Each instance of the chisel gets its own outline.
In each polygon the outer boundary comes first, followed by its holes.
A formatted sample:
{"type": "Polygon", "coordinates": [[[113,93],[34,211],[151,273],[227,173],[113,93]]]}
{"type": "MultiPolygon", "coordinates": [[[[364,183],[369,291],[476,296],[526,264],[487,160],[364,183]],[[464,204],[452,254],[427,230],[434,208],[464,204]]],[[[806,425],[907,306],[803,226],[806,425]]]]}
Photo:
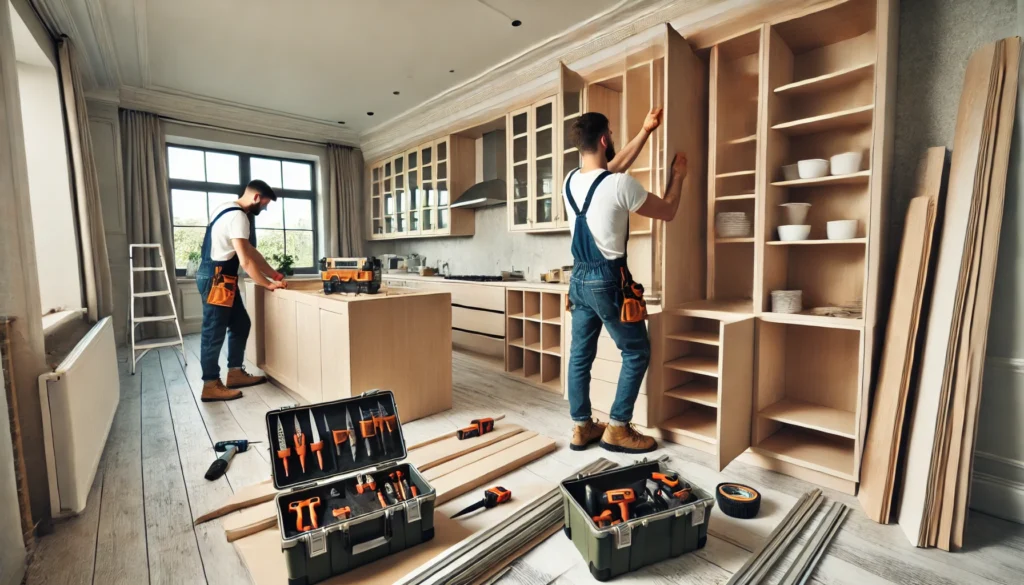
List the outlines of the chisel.
{"type": "Polygon", "coordinates": [[[316,453],[320,470],[323,471],[323,460],[321,451],[324,445],[321,439],[318,427],[312,412],[310,409],[309,413],[310,423],[312,431],[312,442],[309,446],[310,450],[316,453]]]}

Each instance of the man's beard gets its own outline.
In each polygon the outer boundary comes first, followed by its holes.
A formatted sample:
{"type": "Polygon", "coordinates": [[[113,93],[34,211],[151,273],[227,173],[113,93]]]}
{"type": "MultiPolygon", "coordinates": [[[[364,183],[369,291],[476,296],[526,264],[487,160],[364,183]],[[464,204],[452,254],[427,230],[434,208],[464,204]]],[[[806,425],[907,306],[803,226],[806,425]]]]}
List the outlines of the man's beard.
{"type": "Polygon", "coordinates": [[[251,216],[258,216],[262,211],[261,207],[258,203],[244,208],[244,211],[251,216]]]}
{"type": "Polygon", "coordinates": [[[610,161],[614,159],[616,154],[614,145],[610,143],[606,148],[605,153],[606,161],[610,161]]]}

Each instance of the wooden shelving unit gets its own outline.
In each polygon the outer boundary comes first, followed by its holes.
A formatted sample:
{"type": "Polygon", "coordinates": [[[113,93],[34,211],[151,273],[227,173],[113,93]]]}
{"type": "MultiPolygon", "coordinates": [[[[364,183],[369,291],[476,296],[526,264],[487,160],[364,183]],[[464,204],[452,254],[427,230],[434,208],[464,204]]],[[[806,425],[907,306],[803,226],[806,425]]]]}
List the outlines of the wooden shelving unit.
{"type": "Polygon", "coordinates": [[[815,187],[825,185],[867,184],[871,175],[870,170],[866,170],[846,175],[832,176],[828,176],[819,178],[788,180],[772,182],[771,185],[777,187],[788,187],[792,188],[807,187],[815,187]]]}
{"type": "Polygon", "coordinates": [[[562,393],[563,354],[567,360],[567,353],[563,352],[563,330],[562,309],[564,305],[563,293],[532,290],[510,289],[506,289],[506,357],[505,368],[507,372],[520,376],[552,392],[562,393]]]}

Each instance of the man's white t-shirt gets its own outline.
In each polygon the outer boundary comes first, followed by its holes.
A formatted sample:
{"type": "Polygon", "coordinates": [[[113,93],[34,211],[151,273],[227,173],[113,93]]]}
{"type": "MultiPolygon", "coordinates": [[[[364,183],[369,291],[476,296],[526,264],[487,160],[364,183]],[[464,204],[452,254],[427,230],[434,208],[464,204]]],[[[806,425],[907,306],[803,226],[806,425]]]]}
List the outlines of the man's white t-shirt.
{"type": "MultiPolygon", "coordinates": [[[[250,231],[250,224],[248,216],[244,211],[239,212],[233,211],[226,214],[214,223],[211,233],[211,260],[216,261],[225,261],[235,257],[236,253],[232,244],[231,239],[249,239],[250,231]]],[[[222,211],[230,207],[241,208],[235,201],[220,206],[213,211],[210,218],[215,218],[222,211]]]]}
{"type": "MultiPolygon", "coordinates": [[[[598,187],[586,212],[587,224],[598,248],[606,259],[610,260],[624,257],[626,250],[626,238],[628,231],[629,213],[637,211],[647,199],[648,192],[640,183],[627,174],[613,173],[605,178],[598,187]]],[[[581,211],[592,183],[605,170],[597,169],[585,173],[580,171],[573,172],[566,180],[569,190],[563,184],[563,193],[571,192],[573,200],[581,211]]],[[[570,232],[574,234],[576,214],[572,206],[566,202],[566,210],[570,228],[570,232]]]]}

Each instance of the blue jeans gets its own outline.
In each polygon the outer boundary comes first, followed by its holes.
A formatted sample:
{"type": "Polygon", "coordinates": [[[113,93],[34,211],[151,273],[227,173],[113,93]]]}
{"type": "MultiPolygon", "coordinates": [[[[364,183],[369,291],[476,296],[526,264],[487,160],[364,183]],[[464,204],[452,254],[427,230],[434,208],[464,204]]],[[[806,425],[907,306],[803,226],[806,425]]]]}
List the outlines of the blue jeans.
{"type": "Polygon", "coordinates": [[[618,280],[612,280],[609,275],[591,274],[577,280],[575,273],[570,285],[569,296],[572,307],[572,336],[568,372],[568,392],[571,418],[575,421],[587,421],[592,415],[590,396],[591,368],[597,353],[598,340],[602,325],[607,329],[622,355],[622,365],[618,381],[616,395],[609,414],[611,419],[618,422],[627,423],[632,419],[634,405],[644,376],[650,361],[650,343],[645,321],[634,323],[624,323],[619,320],[623,299],[618,280]],[[587,277],[598,277],[594,280],[586,280],[587,277]]]}
{"type": "Polygon", "coordinates": [[[219,357],[226,335],[228,344],[228,368],[238,368],[243,366],[245,348],[251,325],[250,319],[244,307],[240,293],[236,294],[233,307],[223,307],[206,303],[211,286],[212,278],[197,277],[196,281],[203,305],[203,314],[200,358],[203,381],[217,380],[220,376],[219,357]]]}

